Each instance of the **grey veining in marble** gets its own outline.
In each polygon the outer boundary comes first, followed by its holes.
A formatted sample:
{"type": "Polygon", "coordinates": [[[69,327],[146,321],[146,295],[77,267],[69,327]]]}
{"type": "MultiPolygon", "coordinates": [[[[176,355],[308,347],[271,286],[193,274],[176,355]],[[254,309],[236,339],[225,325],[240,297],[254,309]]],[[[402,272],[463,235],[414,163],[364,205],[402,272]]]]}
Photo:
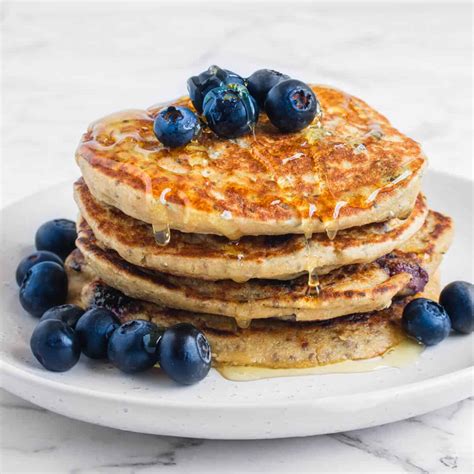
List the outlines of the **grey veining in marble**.
{"type": "Polygon", "coordinates": [[[185,79],[213,63],[224,65],[245,75],[260,67],[270,66],[306,80],[334,85],[363,98],[390,118],[396,126],[422,143],[433,168],[463,175],[472,173],[471,150],[471,16],[468,4],[397,4],[377,3],[361,4],[321,3],[297,7],[293,4],[199,4],[174,7],[170,4],[126,2],[114,3],[90,2],[66,4],[43,2],[36,4],[6,3],[2,14],[4,115],[3,150],[5,156],[2,199],[7,203],[25,195],[26,182],[22,187],[14,177],[27,173],[34,178],[27,183],[30,191],[48,187],[54,182],[75,178],[77,172],[72,156],[80,136],[90,121],[121,108],[143,107],[185,93],[185,79]]]}
{"type": "Polygon", "coordinates": [[[277,472],[406,472],[422,473],[445,472],[468,473],[472,465],[472,398],[423,416],[380,427],[325,436],[261,441],[219,441],[171,438],[125,432],[87,424],[50,413],[2,391],[0,395],[1,443],[1,472],[19,472],[34,464],[34,472],[67,472],[73,474],[104,472],[133,473],[172,472],[179,473],[206,472],[210,473],[277,472]]]}
{"type": "MultiPolygon", "coordinates": [[[[142,107],[185,93],[185,78],[215,62],[246,75],[260,67],[272,67],[302,79],[332,84],[361,97],[387,115],[396,126],[422,143],[433,168],[464,176],[472,174],[471,136],[472,30],[470,5],[444,4],[320,4],[206,4],[190,5],[87,2],[66,4],[44,2],[33,4],[4,2],[1,17],[3,70],[2,75],[3,109],[1,199],[4,205],[59,181],[74,179],[78,174],[73,159],[74,148],[89,121],[120,108],[142,107]]],[[[225,442],[178,439],[122,432],[67,419],[34,406],[4,392],[0,392],[0,472],[134,473],[247,472],[472,472],[473,420],[472,399],[423,416],[384,426],[360,431],[300,439],[225,442]]]]}

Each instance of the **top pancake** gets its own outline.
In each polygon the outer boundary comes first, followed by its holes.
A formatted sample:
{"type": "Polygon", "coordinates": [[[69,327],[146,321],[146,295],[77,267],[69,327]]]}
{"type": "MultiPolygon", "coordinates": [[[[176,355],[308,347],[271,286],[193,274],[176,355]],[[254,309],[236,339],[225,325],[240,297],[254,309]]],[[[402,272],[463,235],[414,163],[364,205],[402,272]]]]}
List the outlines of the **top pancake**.
{"type": "MultiPolygon", "coordinates": [[[[183,147],[171,150],[164,147],[153,134],[153,119],[161,108],[127,111],[108,116],[92,124],[82,138],[77,151],[76,158],[89,189],[96,198],[119,209],[130,216],[152,224],[161,229],[167,226],[185,232],[218,234],[233,239],[246,235],[310,234],[358,226],[408,214],[412,208],[420,187],[420,177],[426,161],[419,145],[392,127],[386,118],[359,99],[329,87],[313,86],[324,113],[302,132],[284,134],[275,129],[262,113],[253,134],[234,140],[220,139],[207,128],[198,139],[183,147]]],[[[174,103],[192,107],[188,98],[182,98],[174,103]]]]}

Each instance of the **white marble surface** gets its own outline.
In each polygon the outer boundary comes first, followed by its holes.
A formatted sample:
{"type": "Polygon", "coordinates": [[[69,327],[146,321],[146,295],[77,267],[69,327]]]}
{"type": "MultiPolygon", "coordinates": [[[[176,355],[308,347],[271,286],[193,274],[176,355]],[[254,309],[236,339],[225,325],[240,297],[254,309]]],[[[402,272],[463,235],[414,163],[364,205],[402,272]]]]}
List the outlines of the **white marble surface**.
{"type": "Polygon", "coordinates": [[[260,441],[217,441],[163,437],[118,431],[76,421],[53,414],[1,391],[0,405],[2,426],[2,472],[64,472],[75,474],[104,472],[131,473],[149,473],[158,472],[191,473],[197,472],[238,474],[250,472],[287,473],[316,472],[359,472],[363,473],[400,472],[429,473],[440,472],[470,473],[472,466],[472,399],[424,416],[380,427],[326,436],[260,441]]]}
{"type": "MultiPolygon", "coordinates": [[[[78,175],[72,156],[79,137],[90,120],[120,108],[142,107],[185,93],[185,78],[215,62],[245,75],[260,67],[273,67],[305,80],[332,84],[362,97],[392,119],[395,125],[422,143],[433,168],[464,176],[472,176],[471,10],[469,4],[391,5],[384,3],[295,5],[220,4],[190,5],[115,3],[4,3],[1,15],[3,108],[1,198],[3,206],[62,180],[72,180],[78,175]]],[[[225,442],[177,439],[121,432],[70,420],[33,406],[5,392],[0,392],[0,472],[204,472],[472,472],[473,420],[472,399],[427,415],[382,427],[329,436],[257,442],[225,442]]]]}

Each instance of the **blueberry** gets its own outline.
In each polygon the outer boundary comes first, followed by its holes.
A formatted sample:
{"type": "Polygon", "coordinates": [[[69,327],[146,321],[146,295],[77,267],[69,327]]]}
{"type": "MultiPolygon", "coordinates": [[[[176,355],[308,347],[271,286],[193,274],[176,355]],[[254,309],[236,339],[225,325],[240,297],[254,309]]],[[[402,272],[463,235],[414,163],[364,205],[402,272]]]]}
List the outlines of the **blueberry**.
{"type": "Polygon", "coordinates": [[[99,281],[95,281],[92,285],[93,292],[92,290],[89,300],[90,307],[102,307],[111,311],[119,317],[128,313],[136,313],[141,311],[141,306],[138,301],[125,295],[118,290],[114,289],[99,281]]]}
{"type": "Polygon", "coordinates": [[[148,369],[152,367],[157,363],[158,359],[157,343],[161,336],[162,332],[156,325],[148,321],[142,320],[134,320],[125,323],[112,333],[108,345],[108,357],[111,363],[121,370],[128,373],[140,372],[148,369]]]}
{"type": "Polygon", "coordinates": [[[258,119],[258,105],[250,95],[245,87],[237,85],[230,85],[213,89],[206,94],[203,105],[204,111],[204,115],[209,126],[218,136],[226,138],[235,138],[243,135],[251,131],[258,119]]]}
{"type": "Polygon", "coordinates": [[[173,148],[185,145],[198,135],[201,129],[198,117],[189,109],[185,107],[176,106],[170,106],[165,109],[161,110],[155,118],[153,128],[156,136],[165,146],[173,148]]]}
{"type": "Polygon", "coordinates": [[[40,322],[33,331],[30,341],[30,346],[33,353],[37,360],[48,370],[58,372],[63,372],[68,370],[76,364],[80,356],[80,345],[75,331],[62,321],[50,319],[40,322]]]}
{"type": "Polygon", "coordinates": [[[54,253],[64,260],[75,249],[75,241],[77,237],[76,226],[73,221],[65,219],[54,219],[56,220],[49,221],[40,226],[36,233],[35,242],[37,250],[46,250],[54,253]]]}
{"type": "Polygon", "coordinates": [[[161,367],[166,374],[175,381],[182,384],[188,385],[196,383],[203,379],[209,372],[211,365],[211,349],[208,341],[204,334],[191,324],[182,323],[166,329],[158,345],[159,353],[159,362],[161,367]]]}
{"type": "Polygon", "coordinates": [[[20,288],[20,302],[23,308],[30,314],[39,318],[50,308],[63,304],[66,300],[68,287],[67,276],[64,268],[57,263],[53,262],[41,262],[29,269],[24,278],[20,288]]]}
{"type": "Polygon", "coordinates": [[[474,327],[474,285],[464,281],[456,281],[447,285],[440,294],[440,304],[443,306],[450,318],[453,329],[461,333],[468,334],[472,332],[474,327]]]}
{"type": "Polygon", "coordinates": [[[451,325],[449,317],[443,307],[431,300],[423,298],[418,298],[413,300],[405,306],[402,318],[402,325],[407,334],[424,344],[428,346],[435,345],[442,341],[449,335],[451,329],[451,325]]]}
{"type": "Polygon", "coordinates": [[[39,263],[46,261],[55,262],[63,266],[63,260],[55,254],[51,252],[47,251],[37,251],[21,260],[17,268],[16,273],[16,280],[18,285],[22,285],[21,284],[26,274],[30,268],[39,263]]]}
{"type": "Polygon", "coordinates": [[[104,308],[92,308],[85,312],[80,318],[76,325],[76,332],[78,336],[83,353],[90,358],[97,359],[103,359],[107,357],[107,350],[108,342],[112,333],[120,326],[120,322],[113,312],[104,308]]]}
{"type": "Polygon", "coordinates": [[[74,329],[80,317],[84,314],[84,310],[78,306],[71,304],[63,304],[65,305],[56,306],[47,310],[42,316],[40,320],[41,321],[53,319],[54,320],[59,320],[65,323],[70,327],[74,329]]]}
{"type": "Polygon", "coordinates": [[[190,77],[187,82],[187,86],[190,98],[195,108],[200,115],[203,111],[203,101],[207,93],[212,89],[226,85],[233,84],[246,85],[245,80],[234,72],[213,65],[197,76],[190,77]]]}
{"type": "Polygon", "coordinates": [[[268,69],[261,69],[256,71],[250,76],[247,79],[247,87],[250,93],[257,102],[260,107],[263,108],[268,92],[278,83],[290,78],[290,77],[277,71],[268,69]]]}
{"type": "Polygon", "coordinates": [[[287,79],[274,86],[268,93],[265,103],[265,110],[272,124],[280,130],[284,132],[295,132],[301,130],[311,123],[316,115],[320,110],[320,106],[315,94],[308,85],[300,81],[293,79],[287,79]]]}
{"type": "Polygon", "coordinates": [[[247,86],[247,81],[242,77],[236,73],[227,69],[223,69],[227,74],[225,78],[225,84],[229,85],[230,84],[238,84],[243,86],[247,86]]]}

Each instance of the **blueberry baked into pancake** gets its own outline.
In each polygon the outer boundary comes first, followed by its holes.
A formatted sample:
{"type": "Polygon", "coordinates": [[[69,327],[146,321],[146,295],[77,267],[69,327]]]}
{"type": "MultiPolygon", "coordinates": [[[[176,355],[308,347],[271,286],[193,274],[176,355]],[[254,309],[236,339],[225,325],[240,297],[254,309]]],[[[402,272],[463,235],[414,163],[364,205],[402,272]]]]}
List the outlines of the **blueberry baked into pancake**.
{"type": "Polygon", "coordinates": [[[419,144],[394,128],[386,118],[359,98],[331,87],[308,84],[277,71],[262,69],[245,78],[215,65],[186,81],[189,95],[159,106],[114,113],[92,123],[81,137],[75,158],[82,175],[74,185],[74,198],[80,212],[76,223],[61,218],[42,225],[36,236],[37,252],[21,261],[17,273],[22,306],[31,314],[41,318],[31,337],[31,349],[38,360],[47,370],[64,371],[74,366],[82,355],[107,360],[127,374],[158,366],[177,383],[192,384],[206,377],[212,365],[218,369],[231,366],[276,369],[310,368],[382,356],[409,339],[426,346],[440,343],[452,331],[472,333],[473,284],[453,281],[439,294],[439,266],[454,236],[452,219],[431,209],[422,191],[422,177],[427,161],[419,144]]]}

